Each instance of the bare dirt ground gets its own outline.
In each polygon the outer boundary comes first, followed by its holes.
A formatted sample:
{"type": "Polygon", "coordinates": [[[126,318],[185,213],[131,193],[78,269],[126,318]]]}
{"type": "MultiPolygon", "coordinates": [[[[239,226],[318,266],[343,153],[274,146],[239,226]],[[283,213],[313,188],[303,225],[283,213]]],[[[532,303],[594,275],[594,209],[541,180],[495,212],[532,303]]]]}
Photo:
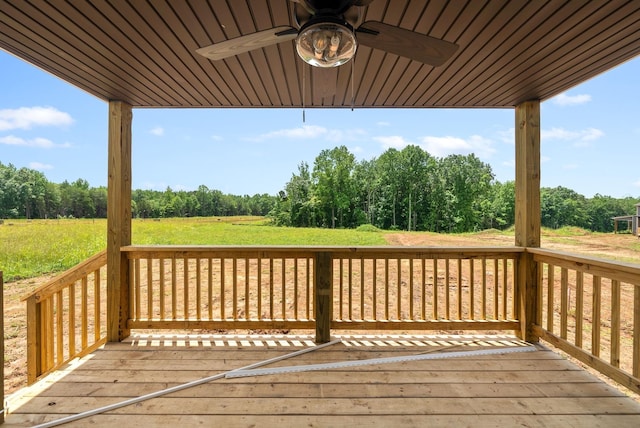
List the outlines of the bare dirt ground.
{"type": "MultiPolygon", "coordinates": [[[[4,362],[5,380],[5,395],[18,389],[26,386],[26,305],[21,299],[30,292],[51,279],[53,274],[4,284],[4,315],[5,329],[4,333],[5,343],[4,362]]],[[[587,234],[567,236],[542,236],[542,247],[590,256],[640,264],[640,246],[638,238],[628,234],[587,234]]],[[[513,236],[494,233],[482,233],[470,235],[445,235],[429,233],[404,233],[400,232],[386,235],[389,244],[400,246],[461,246],[468,247],[509,246],[513,245],[513,236]]]]}

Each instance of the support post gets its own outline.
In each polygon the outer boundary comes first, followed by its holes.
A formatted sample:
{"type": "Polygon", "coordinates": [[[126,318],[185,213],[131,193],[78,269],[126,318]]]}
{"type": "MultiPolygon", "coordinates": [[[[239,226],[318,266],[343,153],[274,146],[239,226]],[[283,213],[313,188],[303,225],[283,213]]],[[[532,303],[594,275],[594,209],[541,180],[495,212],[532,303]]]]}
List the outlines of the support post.
{"type": "Polygon", "coordinates": [[[129,281],[129,266],[125,254],[121,252],[121,246],[131,245],[131,134],[132,110],[130,105],[121,101],[109,101],[109,112],[108,163],[107,240],[107,340],[112,342],[120,341],[129,336],[130,332],[126,324],[129,317],[128,293],[129,281]]]}
{"type": "MultiPolygon", "coordinates": [[[[516,106],[515,113],[515,246],[526,247],[540,247],[541,210],[540,199],[540,100],[531,100],[516,106]]],[[[539,279],[538,268],[533,259],[533,255],[525,251],[518,260],[518,265],[516,281],[517,312],[520,317],[521,328],[517,333],[522,339],[532,342],[537,342],[539,338],[533,333],[533,324],[539,324],[539,299],[538,295],[539,279]]]]}
{"type": "Polygon", "coordinates": [[[0,414],[0,424],[4,424],[4,413],[5,415],[4,406],[4,365],[4,331],[5,333],[4,324],[4,292],[3,273],[4,272],[0,271],[0,308],[2,311],[3,316],[0,316],[0,327],[3,334],[0,340],[0,349],[2,357],[2,364],[0,364],[0,374],[1,378],[0,391],[0,402],[3,406],[3,410],[0,414]]]}
{"type": "Polygon", "coordinates": [[[330,253],[326,252],[320,252],[316,254],[314,265],[315,311],[316,333],[316,343],[326,343],[330,341],[330,327],[332,316],[332,261],[330,253]]]}

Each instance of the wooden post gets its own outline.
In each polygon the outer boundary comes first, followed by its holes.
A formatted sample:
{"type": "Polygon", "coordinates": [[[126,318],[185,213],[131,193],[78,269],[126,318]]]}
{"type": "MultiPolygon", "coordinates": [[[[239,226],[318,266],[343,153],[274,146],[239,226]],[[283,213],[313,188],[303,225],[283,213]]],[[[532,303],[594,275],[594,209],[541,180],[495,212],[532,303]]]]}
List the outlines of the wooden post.
{"type": "Polygon", "coordinates": [[[330,326],[332,318],[332,261],[330,253],[325,252],[321,252],[316,254],[314,266],[315,305],[316,339],[316,343],[325,343],[330,341],[330,326]]]}
{"type": "MultiPolygon", "coordinates": [[[[515,245],[522,247],[540,247],[541,212],[540,207],[540,104],[539,100],[525,102],[517,106],[515,110],[515,236],[515,245]]],[[[533,324],[539,324],[538,295],[539,278],[537,265],[533,260],[532,254],[524,252],[518,260],[518,265],[516,282],[517,290],[517,298],[516,302],[522,328],[517,333],[523,339],[533,342],[537,342],[539,338],[533,332],[533,324]]]]}
{"type": "Polygon", "coordinates": [[[131,133],[132,111],[131,106],[121,101],[109,101],[108,174],[108,182],[107,259],[107,341],[119,341],[129,336],[130,332],[125,324],[129,318],[128,292],[129,282],[129,266],[125,255],[120,251],[121,247],[131,244],[131,133]]]}
{"type": "MultiPolygon", "coordinates": [[[[2,316],[0,316],[0,324],[1,330],[3,334],[0,340],[0,349],[2,357],[2,364],[0,364],[0,374],[1,378],[0,391],[0,402],[4,409],[4,354],[4,332],[5,334],[4,325],[4,294],[3,273],[4,272],[0,271],[0,309],[2,309],[2,316]]],[[[3,410],[0,414],[0,424],[4,424],[4,415],[5,411],[3,410]]]]}

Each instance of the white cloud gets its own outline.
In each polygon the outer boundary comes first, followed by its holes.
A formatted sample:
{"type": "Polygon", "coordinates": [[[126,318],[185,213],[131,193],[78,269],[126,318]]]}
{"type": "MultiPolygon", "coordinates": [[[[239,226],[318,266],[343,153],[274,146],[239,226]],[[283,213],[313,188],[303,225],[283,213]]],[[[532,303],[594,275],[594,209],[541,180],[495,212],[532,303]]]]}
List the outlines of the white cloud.
{"type": "Polygon", "coordinates": [[[432,155],[438,157],[444,157],[453,154],[462,154],[464,155],[474,153],[481,158],[485,158],[491,156],[495,151],[492,141],[479,135],[473,135],[466,139],[458,137],[448,136],[443,137],[427,136],[422,139],[423,143],[423,148],[432,155]]]}
{"type": "Polygon", "coordinates": [[[635,186],[636,187],[640,187],[640,179],[632,184],[635,186]]]}
{"type": "Polygon", "coordinates": [[[156,127],[148,131],[152,134],[158,136],[163,136],[165,131],[164,128],[160,127],[156,127]]]}
{"type": "Polygon", "coordinates": [[[256,136],[258,137],[247,138],[248,141],[262,142],[267,140],[282,139],[312,140],[313,139],[323,138],[328,141],[335,143],[346,141],[354,141],[359,140],[366,135],[366,131],[362,129],[329,129],[322,126],[314,125],[302,125],[304,126],[294,128],[284,129],[273,131],[256,136]]]}
{"type": "Polygon", "coordinates": [[[53,166],[49,164],[46,164],[38,162],[32,162],[30,163],[29,164],[29,168],[32,169],[40,171],[49,170],[53,169],[53,166]]]}
{"type": "Polygon", "coordinates": [[[35,126],[66,126],[73,123],[72,117],[67,113],[58,110],[52,107],[23,107],[16,109],[0,109],[0,131],[4,131],[18,129],[30,129],[35,126]]]}
{"type": "Polygon", "coordinates": [[[569,95],[565,92],[564,92],[551,99],[552,102],[558,105],[563,106],[577,105],[587,103],[591,101],[591,96],[587,94],[569,95]]]}
{"type": "Polygon", "coordinates": [[[222,141],[223,139],[223,137],[218,135],[212,135],[211,138],[212,140],[217,141],[222,141]]]}
{"type": "Polygon", "coordinates": [[[515,127],[514,129],[513,127],[506,130],[500,131],[498,133],[499,139],[504,142],[511,145],[515,145],[515,127]]]}
{"type": "Polygon", "coordinates": [[[45,148],[45,149],[56,148],[67,148],[72,147],[70,143],[57,144],[47,139],[38,137],[31,139],[25,139],[11,135],[3,137],[0,137],[0,144],[28,147],[45,148]]]}
{"type": "Polygon", "coordinates": [[[409,145],[416,144],[407,140],[401,136],[380,136],[372,138],[380,143],[381,143],[384,149],[394,148],[395,149],[401,149],[409,145]]]}
{"type": "Polygon", "coordinates": [[[384,126],[384,127],[392,125],[391,124],[391,123],[387,121],[379,121],[375,124],[378,126],[384,126]]]}
{"type": "Polygon", "coordinates": [[[540,131],[542,140],[551,140],[555,139],[557,140],[574,141],[574,147],[586,147],[591,146],[592,142],[604,136],[604,132],[595,128],[588,128],[577,131],[572,131],[561,128],[550,128],[552,129],[540,131]]]}
{"type": "Polygon", "coordinates": [[[313,125],[305,125],[301,127],[278,130],[266,133],[250,139],[252,141],[262,141],[279,138],[294,139],[312,139],[327,135],[329,131],[324,127],[313,125]]]}

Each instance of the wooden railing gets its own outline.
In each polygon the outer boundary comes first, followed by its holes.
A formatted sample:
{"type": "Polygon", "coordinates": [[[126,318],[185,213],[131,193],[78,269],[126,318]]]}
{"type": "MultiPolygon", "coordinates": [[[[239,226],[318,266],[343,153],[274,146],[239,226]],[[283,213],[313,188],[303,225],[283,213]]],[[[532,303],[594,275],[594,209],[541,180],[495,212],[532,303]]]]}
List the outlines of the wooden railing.
{"type": "Polygon", "coordinates": [[[516,265],[521,248],[419,248],[362,247],[358,248],[228,247],[158,247],[131,246],[122,248],[130,262],[129,307],[128,329],[316,329],[317,334],[320,325],[326,338],[329,329],[380,330],[514,330],[520,328],[514,306],[516,265]]]}
{"type": "Polygon", "coordinates": [[[640,394],[640,266],[602,260],[540,249],[527,249],[533,256],[539,267],[539,301],[538,316],[539,324],[534,327],[536,334],[553,345],[633,391],[640,394]]]}
{"type": "Polygon", "coordinates": [[[57,369],[71,360],[89,352],[106,342],[106,252],[101,252],[73,268],[56,277],[24,298],[27,304],[27,348],[28,384],[33,383],[40,376],[57,369]]]}
{"type": "MultiPolygon", "coordinates": [[[[128,264],[127,307],[121,310],[125,329],[286,330],[315,328],[318,341],[328,340],[331,330],[442,330],[458,332],[468,330],[522,330],[519,304],[536,305],[533,333],[632,390],[640,393],[640,267],[535,248],[506,247],[492,248],[340,247],[262,247],[128,246],[121,249],[128,264]],[[538,266],[537,299],[526,301],[522,278],[518,278],[519,264],[531,257],[538,266]]],[[[97,347],[106,341],[106,256],[103,252],[59,276],[27,297],[28,335],[28,382],[97,347]]]]}

